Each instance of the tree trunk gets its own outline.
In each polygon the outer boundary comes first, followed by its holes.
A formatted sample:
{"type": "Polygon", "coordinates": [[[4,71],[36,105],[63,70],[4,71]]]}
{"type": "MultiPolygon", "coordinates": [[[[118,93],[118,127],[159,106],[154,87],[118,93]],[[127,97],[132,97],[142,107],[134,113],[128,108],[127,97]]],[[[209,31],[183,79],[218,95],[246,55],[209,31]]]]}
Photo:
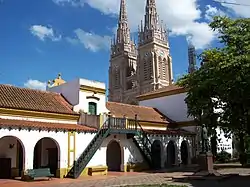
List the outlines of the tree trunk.
{"type": "Polygon", "coordinates": [[[239,144],[240,151],[239,149],[240,153],[240,162],[242,165],[243,167],[246,163],[246,158],[245,149],[244,136],[241,132],[240,134],[239,141],[240,146],[239,144]]]}

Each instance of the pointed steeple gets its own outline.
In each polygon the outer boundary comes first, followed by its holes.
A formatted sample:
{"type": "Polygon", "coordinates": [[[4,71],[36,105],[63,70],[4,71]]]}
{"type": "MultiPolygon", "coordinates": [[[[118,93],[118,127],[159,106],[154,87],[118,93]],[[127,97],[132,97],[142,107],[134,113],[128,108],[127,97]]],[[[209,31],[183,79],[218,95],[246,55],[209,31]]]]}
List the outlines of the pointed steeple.
{"type": "Polygon", "coordinates": [[[144,29],[146,30],[151,29],[149,30],[153,29],[156,29],[158,25],[158,17],[157,13],[156,4],[155,0],[147,0],[146,6],[145,9],[146,14],[145,15],[145,22],[144,29]]]}
{"type": "Polygon", "coordinates": [[[159,21],[159,16],[157,12],[156,4],[156,0],[147,0],[145,9],[144,22],[144,27],[139,33],[139,45],[143,45],[143,44],[156,39],[156,40],[160,40],[168,44],[168,38],[166,34],[166,29],[163,24],[164,23],[159,21]]]}
{"type": "Polygon", "coordinates": [[[130,41],[130,31],[128,25],[128,18],[127,13],[125,0],[121,0],[120,5],[120,10],[118,23],[117,36],[117,43],[121,43],[125,44],[130,43],[131,39],[130,41]]]}

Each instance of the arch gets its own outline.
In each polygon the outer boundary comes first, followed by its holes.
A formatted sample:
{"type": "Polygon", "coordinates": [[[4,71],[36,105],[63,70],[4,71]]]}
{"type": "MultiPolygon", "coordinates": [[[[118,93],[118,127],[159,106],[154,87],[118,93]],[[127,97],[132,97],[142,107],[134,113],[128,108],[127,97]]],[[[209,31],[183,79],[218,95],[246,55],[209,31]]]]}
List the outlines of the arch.
{"type": "Polygon", "coordinates": [[[181,162],[183,165],[187,165],[188,164],[189,154],[188,148],[188,144],[186,140],[183,140],[181,144],[181,162]]]}
{"type": "Polygon", "coordinates": [[[106,162],[108,167],[108,171],[121,171],[122,157],[122,152],[120,144],[117,141],[113,140],[109,142],[107,146],[106,157],[106,162]]]}
{"type": "Polygon", "coordinates": [[[176,162],[176,150],[177,152],[176,147],[174,141],[170,140],[167,145],[166,152],[167,152],[166,167],[173,167],[176,162]]]}
{"type": "Polygon", "coordinates": [[[58,142],[52,138],[48,137],[44,137],[37,142],[34,148],[34,154],[33,167],[34,169],[41,168],[50,168],[51,173],[55,175],[57,170],[60,169],[60,148],[58,142]]]}
{"type": "Polygon", "coordinates": [[[14,136],[4,136],[0,138],[0,178],[6,178],[4,179],[16,177],[21,177],[23,171],[25,167],[25,148],[23,142],[18,138],[14,136]]]}
{"type": "Polygon", "coordinates": [[[152,156],[152,160],[153,168],[155,169],[159,169],[161,168],[162,152],[163,146],[160,140],[154,140],[154,141],[151,147],[152,156]]]}

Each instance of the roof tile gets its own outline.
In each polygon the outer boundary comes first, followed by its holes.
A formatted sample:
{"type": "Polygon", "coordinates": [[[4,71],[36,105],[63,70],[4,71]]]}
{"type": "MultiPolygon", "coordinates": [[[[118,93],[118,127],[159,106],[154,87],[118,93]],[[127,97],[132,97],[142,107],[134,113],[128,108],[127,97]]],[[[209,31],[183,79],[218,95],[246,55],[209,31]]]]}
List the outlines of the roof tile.
{"type": "Polygon", "coordinates": [[[107,102],[106,105],[107,109],[110,111],[111,115],[113,115],[116,117],[123,117],[125,116],[130,119],[134,119],[136,114],[137,114],[138,121],[139,120],[144,121],[148,121],[159,122],[168,123],[173,122],[165,116],[156,109],[155,108],[142,106],[125,104],[121,103],[113,102],[107,102]]]}
{"type": "Polygon", "coordinates": [[[81,131],[97,131],[97,129],[85,126],[85,125],[70,124],[58,123],[40,122],[36,121],[18,120],[4,119],[0,118],[0,127],[7,127],[24,128],[28,128],[45,129],[56,130],[81,131]]]}
{"type": "Polygon", "coordinates": [[[66,101],[62,95],[57,93],[37,90],[25,88],[21,88],[8,85],[0,85],[0,107],[3,108],[26,110],[45,112],[57,113],[64,114],[76,114],[72,109],[73,107],[66,101]]]}

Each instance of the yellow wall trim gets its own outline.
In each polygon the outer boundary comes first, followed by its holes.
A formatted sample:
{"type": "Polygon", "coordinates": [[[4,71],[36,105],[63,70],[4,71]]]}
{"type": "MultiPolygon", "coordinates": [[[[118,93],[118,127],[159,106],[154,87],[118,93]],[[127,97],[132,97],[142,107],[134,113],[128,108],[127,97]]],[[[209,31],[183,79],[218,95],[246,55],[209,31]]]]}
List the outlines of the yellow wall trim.
{"type": "Polygon", "coordinates": [[[74,162],[76,155],[76,149],[75,151],[76,145],[76,137],[75,132],[68,132],[68,167],[71,167],[70,162],[72,159],[74,162]],[[73,148],[70,148],[71,142],[71,137],[73,137],[73,142],[74,140],[73,144],[73,148]],[[71,160],[71,153],[73,153],[73,157],[71,160]]]}
{"type": "Polygon", "coordinates": [[[154,127],[163,128],[165,127],[166,129],[168,125],[167,123],[155,122],[147,122],[139,121],[139,124],[143,127],[149,127],[156,128],[154,127]]]}
{"type": "Polygon", "coordinates": [[[77,114],[62,114],[56,113],[42,112],[26,110],[13,109],[5,108],[0,108],[0,115],[14,116],[25,117],[41,118],[48,119],[53,119],[70,120],[77,120],[79,119],[79,115],[77,114]]]}
{"type": "Polygon", "coordinates": [[[139,101],[148,100],[162,97],[167,96],[175,95],[187,92],[187,89],[183,88],[176,88],[178,89],[168,91],[164,91],[152,93],[147,94],[139,96],[137,98],[139,101]]]}
{"type": "Polygon", "coordinates": [[[81,85],[80,88],[81,91],[85,91],[92,92],[100,94],[104,94],[105,96],[106,92],[106,89],[98,88],[89,86],[81,85]]]}

